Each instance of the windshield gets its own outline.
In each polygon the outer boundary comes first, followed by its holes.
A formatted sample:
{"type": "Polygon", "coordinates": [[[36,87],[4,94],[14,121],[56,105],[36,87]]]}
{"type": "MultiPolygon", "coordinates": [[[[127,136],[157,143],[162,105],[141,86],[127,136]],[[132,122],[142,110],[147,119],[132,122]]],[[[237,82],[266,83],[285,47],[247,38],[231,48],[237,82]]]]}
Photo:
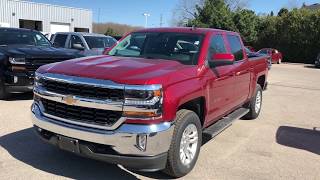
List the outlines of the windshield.
{"type": "Polygon", "coordinates": [[[49,47],[52,45],[51,44],[41,33],[33,31],[27,31],[9,30],[1,30],[0,33],[0,46],[15,45],[21,45],[34,46],[49,47]]]}
{"type": "Polygon", "coordinates": [[[139,57],[153,59],[160,59],[173,60],[178,61],[184,64],[191,65],[196,65],[202,43],[203,35],[198,34],[182,33],[160,32],[150,32],[146,33],[133,33],[128,36],[124,39],[108,53],[112,56],[139,57]]]}
{"type": "Polygon", "coordinates": [[[117,41],[114,39],[110,37],[96,36],[84,36],[84,38],[86,41],[90,49],[102,49],[112,47],[117,41]]]}

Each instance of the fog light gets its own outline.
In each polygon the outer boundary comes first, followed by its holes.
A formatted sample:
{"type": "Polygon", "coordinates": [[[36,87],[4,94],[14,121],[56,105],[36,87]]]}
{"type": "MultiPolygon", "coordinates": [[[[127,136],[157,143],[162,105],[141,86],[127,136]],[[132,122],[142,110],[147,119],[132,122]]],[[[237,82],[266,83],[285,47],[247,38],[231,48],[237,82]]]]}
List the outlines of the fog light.
{"type": "Polygon", "coordinates": [[[141,135],[137,135],[137,146],[139,150],[144,151],[146,150],[147,142],[147,135],[145,134],[139,134],[141,135]]]}
{"type": "Polygon", "coordinates": [[[14,76],[14,83],[17,83],[18,81],[18,77],[16,76],[14,76]]]}

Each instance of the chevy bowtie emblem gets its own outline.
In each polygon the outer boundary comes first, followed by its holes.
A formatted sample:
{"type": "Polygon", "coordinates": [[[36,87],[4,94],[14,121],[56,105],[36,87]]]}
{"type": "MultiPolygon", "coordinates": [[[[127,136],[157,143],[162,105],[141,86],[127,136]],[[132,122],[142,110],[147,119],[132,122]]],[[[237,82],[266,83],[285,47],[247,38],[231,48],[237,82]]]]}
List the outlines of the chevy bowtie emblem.
{"type": "Polygon", "coordinates": [[[73,105],[78,101],[72,96],[65,96],[67,97],[63,97],[62,100],[63,101],[67,104],[69,105],[73,105]]]}

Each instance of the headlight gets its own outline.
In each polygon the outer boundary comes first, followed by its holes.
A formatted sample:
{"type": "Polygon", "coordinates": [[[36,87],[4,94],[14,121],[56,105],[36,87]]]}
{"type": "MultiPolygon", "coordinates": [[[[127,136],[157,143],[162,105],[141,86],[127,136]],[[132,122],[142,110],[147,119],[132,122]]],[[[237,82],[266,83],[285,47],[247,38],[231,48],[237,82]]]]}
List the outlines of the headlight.
{"type": "Polygon", "coordinates": [[[25,64],[26,62],[24,57],[9,57],[9,62],[12,64],[25,64]]]}
{"type": "Polygon", "coordinates": [[[130,86],[130,85],[125,87],[125,95],[124,112],[124,116],[134,118],[150,119],[151,118],[161,117],[162,113],[162,97],[163,99],[162,90],[162,86],[160,85],[156,85],[134,86],[130,86]]]}
{"type": "Polygon", "coordinates": [[[41,81],[40,81],[42,77],[42,74],[41,74],[37,72],[35,72],[34,83],[35,87],[41,86],[41,81]]]}

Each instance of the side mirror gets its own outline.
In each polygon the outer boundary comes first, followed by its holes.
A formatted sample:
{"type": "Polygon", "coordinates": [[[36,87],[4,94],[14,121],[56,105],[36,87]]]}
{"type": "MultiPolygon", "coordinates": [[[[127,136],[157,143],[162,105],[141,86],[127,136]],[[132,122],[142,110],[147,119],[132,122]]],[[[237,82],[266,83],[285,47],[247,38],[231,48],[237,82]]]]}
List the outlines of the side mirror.
{"type": "Polygon", "coordinates": [[[217,53],[219,54],[214,54],[209,61],[210,68],[211,67],[217,67],[221,66],[232,65],[234,62],[235,58],[233,54],[225,53],[217,53]]]}
{"type": "Polygon", "coordinates": [[[82,51],[85,49],[81,44],[73,44],[72,47],[74,49],[82,51]]]}

